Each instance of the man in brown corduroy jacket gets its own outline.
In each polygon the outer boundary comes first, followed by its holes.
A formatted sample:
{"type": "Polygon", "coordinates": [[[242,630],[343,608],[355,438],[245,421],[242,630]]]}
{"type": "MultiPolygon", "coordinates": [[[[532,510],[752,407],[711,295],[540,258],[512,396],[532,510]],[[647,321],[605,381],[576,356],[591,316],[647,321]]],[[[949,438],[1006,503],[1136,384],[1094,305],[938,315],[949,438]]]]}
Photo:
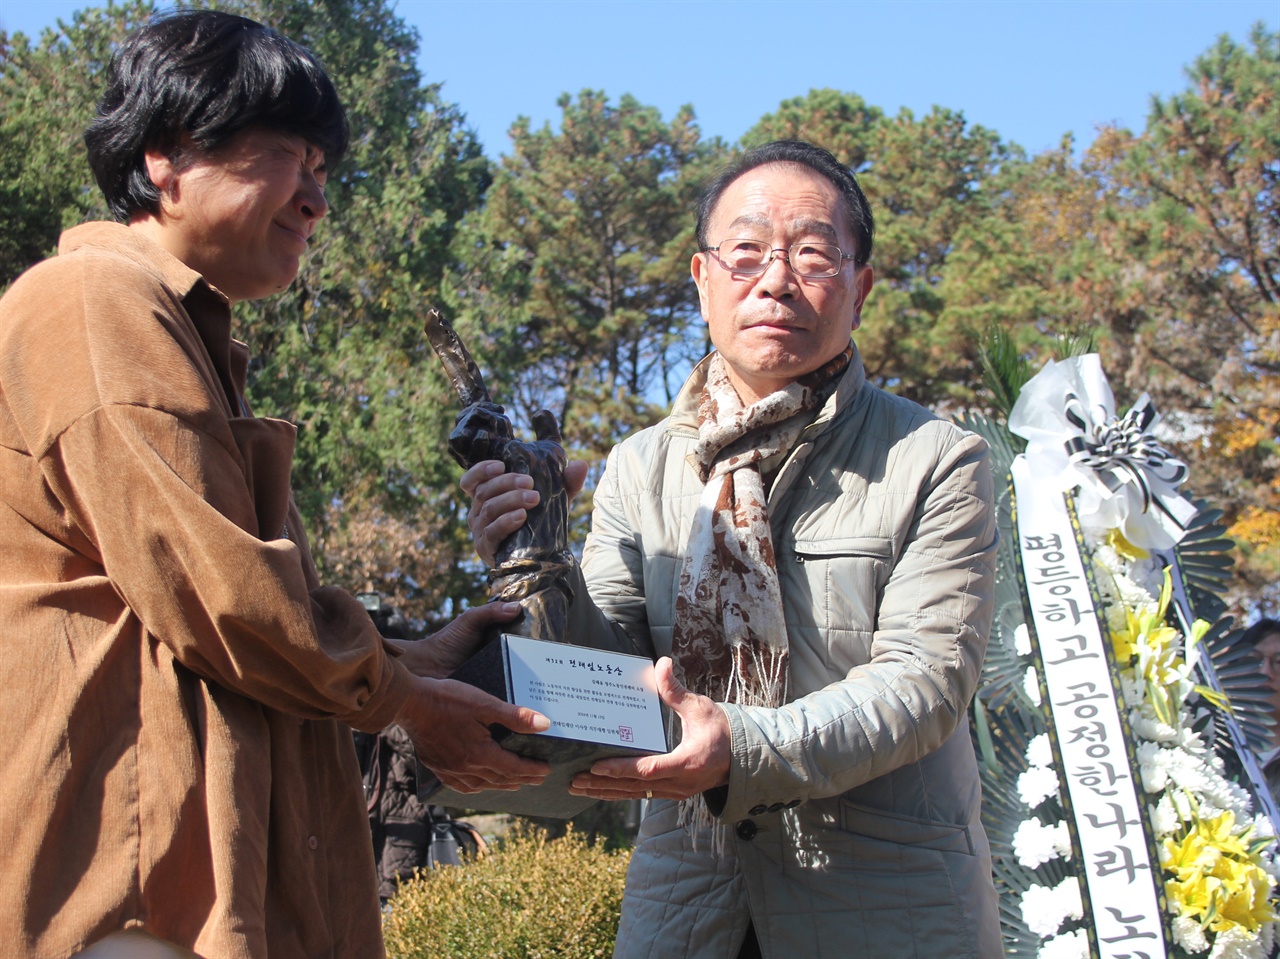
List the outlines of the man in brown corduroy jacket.
{"type": "Polygon", "coordinates": [[[454,787],[470,791],[540,781],[546,767],[508,754],[491,742],[489,723],[536,732],[547,720],[442,678],[469,652],[483,626],[515,613],[494,607],[472,612],[431,640],[406,645],[382,639],[355,597],[319,584],[289,485],[295,430],[288,422],[252,416],[243,398],[248,350],[231,338],[231,303],[277,293],[292,282],[312,231],[326,212],[325,170],[347,146],[346,120],[332,85],[310,53],[254,21],[208,11],[157,18],[120,46],[97,118],[86,136],[92,166],[119,223],[88,223],[64,233],[57,255],[23,275],[0,302],[0,843],[0,953],[7,956],[67,957],[119,930],[138,930],[208,957],[367,957],[382,953],[376,882],[350,726],[373,732],[394,721],[409,732],[423,761],[454,787]]]}

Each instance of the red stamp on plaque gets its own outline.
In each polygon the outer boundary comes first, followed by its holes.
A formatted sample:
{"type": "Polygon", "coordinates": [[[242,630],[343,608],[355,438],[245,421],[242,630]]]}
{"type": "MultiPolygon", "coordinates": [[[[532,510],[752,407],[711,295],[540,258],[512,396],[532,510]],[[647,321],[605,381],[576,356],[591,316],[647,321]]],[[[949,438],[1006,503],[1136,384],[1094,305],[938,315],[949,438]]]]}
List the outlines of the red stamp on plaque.
{"type": "Polygon", "coordinates": [[[618,726],[618,732],[620,740],[624,742],[633,742],[634,736],[632,728],[628,726],[618,726]]]}

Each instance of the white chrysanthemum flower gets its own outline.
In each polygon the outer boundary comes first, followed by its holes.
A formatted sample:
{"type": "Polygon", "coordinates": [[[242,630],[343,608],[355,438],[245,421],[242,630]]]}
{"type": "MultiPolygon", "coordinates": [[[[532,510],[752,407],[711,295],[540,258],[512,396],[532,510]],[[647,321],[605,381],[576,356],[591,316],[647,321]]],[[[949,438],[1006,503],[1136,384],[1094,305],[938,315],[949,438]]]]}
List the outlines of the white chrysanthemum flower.
{"type": "Polygon", "coordinates": [[[1041,733],[1032,738],[1028,744],[1026,755],[1028,763],[1035,766],[1052,767],[1054,763],[1050,738],[1047,733],[1041,733]]]}
{"type": "Polygon", "coordinates": [[[1276,925],[1273,921],[1263,924],[1258,931],[1258,940],[1259,956],[1274,956],[1276,943],[1276,925]]]}
{"type": "Polygon", "coordinates": [[[1135,711],[1135,715],[1131,716],[1131,722],[1135,735],[1141,740],[1165,743],[1175,743],[1181,740],[1179,729],[1168,725],[1156,719],[1150,711],[1149,705],[1144,703],[1142,709],[1135,711]]]}
{"type": "Polygon", "coordinates": [[[1095,562],[1114,575],[1125,571],[1127,564],[1111,544],[1107,543],[1104,536],[1097,537],[1087,537],[1086,542],[1090,549],[1091,554],[1095,562]]]}
{"type": "Polygon", "coordinates": [[[1173,918],[1171,923],[1173,935],[1176,944],[1189,953],[1195,954],[1206,951],[1209,947],[1209,943],[1199,922],[1192,918],[1179,915],[1173,918]]]}
{"type": "Polygon", "coordinates": [[[1161,748],[1159,744],[1144,741],[1136,748],[1143,788],[1148,794],[1155,795],[1163,791],[1169,780],[1168,763],[1162,754],[1169,751],[1161,748]]]}
{"type": "Polygon", "coordinates": [[[1152,826],[1158,839],[1171,834],[1179,828],[1180,820],[1177,812],[1168,794],[1162,796],[1153,809],[1151,817],[1152,826]]]}
{"type": "MultiPolygon", "coordinates": [[[[1179,745],[1189,754],[1196,757],[1209,764],[1217,763],[1217,768],[1222,769],[1221,761],[1216,758],[1216,754],[1209,748],[1202,734],[1192,729],[1189,724],[1183,727],[1183,734],[1179,745]]],[[[1188,712],[1188,719],[1192,718],[1188,712]]]]}
{"type": "Polygon", "coordinates": [[[1196,795],[1201,804],[1200,818],[1210,818],[1225,810],[1230,810],[1242,819],[1251,803],[1247,793],[1239,786],[1225,779],[1217,757],[1202,757],[1184,748],[1175,748],[1167,751],[1169,755],[1168,764],[1169,777],[1179,787],[1196,795]]]}
{"type": "Polygon", "coordinates": [[[1075,930],[1045,941],[1038,950],[1037,959],[1089,959],[1089,945],[1087,935],[1083,930],[1075,930]]]}
{"type": "Polygon", "coordinates": [[[1125,608],[1120,604],[1115,602],[1106,604],[1103,610],[1105,621],[1109,631],[1113,633],[1124,631],[1127,626],[1127,616],[1125,608]]]}
{"type": "Polygon", "coordinates": [[[1195,816],[1195,810],[1189,797],[1184,793],[1180,791],[1166,792],[1166,796],[1169,797],[1181,821],[1188,822],[1192,820],[1195,816]]]}
{"type": "Polygon", "coordinates": [[[1015,646],[1016,653],[1020,656],[1029,656],[1032,652],[1032,646],[1028,626],[1024,623],[1017,626],[1014,632],[1015,646]]]}
{"type": "Polygon", "coordinates": [[[1083,906],[1080,881],[1073,876],[1068,876],[1055,887],[1055,892],[1059,897],[1068,918],[1078,920],[1083,919],[1083,906]]]}
{"type": "Polygon", "coordinates": [[[1213,791],[1214,800],[1220,803],[1224,809],[1229,809],[1235,813],[1237,821],[1247,820],[1253,808],[1253,800],[1245,788],[1238,784],[1224,778],[1220,764],[1214,767],[1214,776],[1212,780],[1215,787],[1213,791]]]}
{"type": "Polygon", "coordinates": [[[1262,950],[1262,943],[1257,935],[1240,926],[1231,926],[1216,933],[1208,959],[1265,959],[1267,954],[1262,950]]]}
{"type": "Polygon", "coordinates": [[[1030,768],[1019,775],[1017,782],[1019,796],[1023,803],[1033,810],[1047,799],[1059,793],[1060,785],[1057,773],[1051,768],[1036,766],[1030,768]]]}
{"type": "Polygon", "coordinates": [[[1252,819],[1253,824],[1256,837],[1260,839],[1270,838],[1275,839],[1277,835],[1275,827],[1269,816],[1259,811],[1252,819]]]}
{"type": "Polygon", "coordinates": [[[1069,876],[1053,888],[1032,884],[1021,898],[1020,908],[1023,919],[1029,929],[1043,938],[1054,935],[1067,918],[1079,920],[1083,914],[1079,881],[1073,876],[1069,876]]]}
{"type": "Polygon", "coordinates": [[[1145,680],[1139,675],[1135,675],[1127,670],[1119,675],[1121,692],[1125,703],[1131,710],[1131,722],[1146,699],[1147,689],[1145,680]]]}
{"type": "Polygon", "coordinates": [[[1033,667],[1028,667],[1024,679],[1024,689],[1027,695],[1034,705],[1038,707],[1041,705],[1041,697],[1037,670],[1033,667]]]}
{"type": "Polygon", "coordinates": [[[1054,907],[1053,889],[1033,883],[1021,897],[1020,909],[1024,922],[1030,931],[1043,938],[1056,934],[1066,915],[1054,907]]]}
{"type": "Polygon", "coordinates": [[[1122,602],[1140,614],[1154,614],[1158,609],[1158,601],[1148,588],[1128,576],[1118,576],[1116,583],[1122,602]]]}
{"type": "Polygon", "coordinates": [[[1053,890],[1033,882],[1020,898],[1020,909],[1024,922],[1030,931],[1043,938],[1055,934],[1061,923],[1062,917],[1048,915],[1047,906],[1053,890]]]}
{"type": "Polygon", "coordinates": [[[1163,588],[1164,580],[1163,564],[1153,558],[1131,562],[1128,566],[1126,578],[1145,592],[1150,599],[1150,611],[1154,613],[1158,607],[1158,598],[1163,588]]]}
{"type": "Polygon", "coordinates": [[[1013,847],[1019,862],[1025,867],[1032,869],[1052,860],[1064,856],[1070,856],[1070,835],[1065,821],[1054,825],[1044,825],[1036,819],[1022,821],[1012,839],[1013,847]]]}

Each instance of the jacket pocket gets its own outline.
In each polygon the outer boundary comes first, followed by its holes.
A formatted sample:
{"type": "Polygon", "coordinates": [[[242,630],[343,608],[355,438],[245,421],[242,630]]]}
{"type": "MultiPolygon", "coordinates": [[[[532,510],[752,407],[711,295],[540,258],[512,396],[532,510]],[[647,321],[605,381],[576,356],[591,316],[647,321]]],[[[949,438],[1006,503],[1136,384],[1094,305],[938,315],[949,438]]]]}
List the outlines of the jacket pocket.
{"type": "Polygon", "coordinates": [[[848,536],[816,539],[796,539],[793,546],[796,560],[802,563],[814,560],[828,560],[857,557],[882,560],[887,563],[892,559],[892,542],[885,537],[871,536],[848,536]]]}
{"type": "Polygon", "coordinates": [[[845,831],[881,841],[970,855],[976,854],[968,826],[915,818],[885,812],[845,800],[839,800],[840,827],[845,831]]]}
{"type": "Polygon", "coordinates": [[[881,596],[893,567],[893,542],[884,536],[837,536],[826,538],[797,538],[791,545],[795,565],[791,568],[797,577],[787,592],[802,599],[816,617],[815,624],[832,636],[841,635],[840,641],[827,641],[826,666],[840,674],[867,661],[870,639],[877,621],[881,596]]]}

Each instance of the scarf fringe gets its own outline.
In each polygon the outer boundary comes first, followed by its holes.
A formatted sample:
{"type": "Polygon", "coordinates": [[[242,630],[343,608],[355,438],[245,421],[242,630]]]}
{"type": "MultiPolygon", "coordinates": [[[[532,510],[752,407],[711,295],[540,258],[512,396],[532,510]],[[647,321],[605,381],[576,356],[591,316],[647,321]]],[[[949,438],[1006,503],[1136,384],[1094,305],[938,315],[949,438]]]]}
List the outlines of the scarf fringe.
{"type": "MultiPolygon", "coordinates": [[[[788,658],[786,650],[768,649],[761,656],[761,650],[746,644],[732,647],[733,667],[726,702],[749,706],[769,707],[785,701],[788,670],[787,666],[788,658]],[[759,680],[757,684],[744,683],[743,676],[753,673],[759,680]],[[749,671],[745,669],[748,654],[752,657],[749,671]]],[[[679,802],[678,823],[689,835],[692,847],[697,851],[699,836],[709,834],[711,841],[711,854],[718,859],[723,856],[729,836],[729,827],[711,814],[703,794],[700,793],[679,802]]]]}
{"type": "Polygon", "coordinates": [[[718,859],[723,857],[728,841],[729,830],[728,825],[720,822],[711,815],[702,793],[680,801],[677,821],[689,837],[691,848],[695,851],[699,850],[699,837],[709,836],[711,856],[718,859]]]}
{"type": "Polygon", "coordinates": [[[733,665],[724,702],[750,706],[775,707],[786,701],[788,648],[766,647],[745,643],[732,646],[730,652],[733,665]],[[750,683],[745,680],[749,676],[755,676],[755,682],[750,683]]]}

